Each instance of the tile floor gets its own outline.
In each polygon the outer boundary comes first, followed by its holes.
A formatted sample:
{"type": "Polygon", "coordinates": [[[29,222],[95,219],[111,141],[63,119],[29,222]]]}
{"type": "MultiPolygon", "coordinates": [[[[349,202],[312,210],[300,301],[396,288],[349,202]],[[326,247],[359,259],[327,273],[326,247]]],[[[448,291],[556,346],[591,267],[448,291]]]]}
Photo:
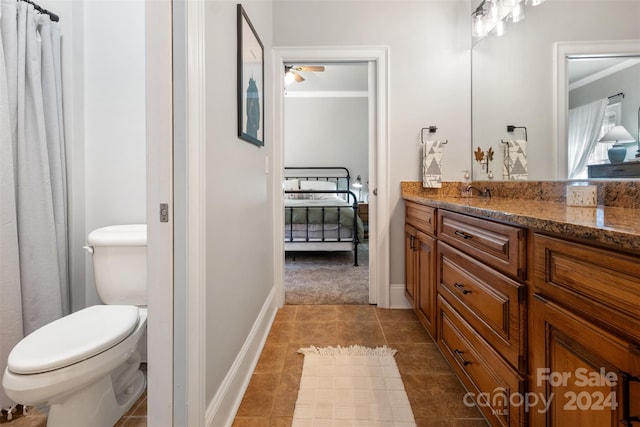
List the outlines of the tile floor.
{"type": "Polygon", "coordinates": [[[464,388],[437,349],[432,339],[419,322],[411,310],[387,310],[365,305],[320,306],[316,305],[287,305],[278,311],[276,318],[232,427],[282,427],[291,425],[302,370],[303,356],[297,353],[298,348],[311,345],[320,346],[329,346],[358,344],[372,347],[384,345],[398,349],[396,359],[418,426],[449,427],[486,427],[487,423],[476,408],[468,408],[463,404],[464,388]]]}
{"type": "Polygon", "coordinates": [[[132,407],[119,421],[114,427],[147,427],[147,392],[145,391],[138,400],[132,407]]]}
{"type": "MultiPolygon", "coordinates": [[[[399,350],[395,357],[415,416],[418,427],[487,427],[477,409],[465,407],[462,400],[465,391],[453,372],[411,310],[388,310],[365,305],[344,305],[334,306],[312,305],[286,305],[278,312],[266,344],[234,421],[233,427],[290,427],[302,370],[303,356],[297,353],[298,348],[311,345],[320,346],[329,346],[358,344],[372,347],[386,345],[399,350]]],[[[115,427],[147,427],[147,401],[145,393],[115,427]]],[[[46,427],[46,414],[31,412],[27,417],[16,414],[7,427],[46,427]]]]}

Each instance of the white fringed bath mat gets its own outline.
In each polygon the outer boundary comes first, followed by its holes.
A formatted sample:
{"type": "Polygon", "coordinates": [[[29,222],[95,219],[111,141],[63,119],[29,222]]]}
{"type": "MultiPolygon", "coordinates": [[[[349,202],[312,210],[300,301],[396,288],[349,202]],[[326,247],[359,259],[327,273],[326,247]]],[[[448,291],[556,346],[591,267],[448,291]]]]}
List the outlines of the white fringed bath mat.
{"type": "Polygon", "coordinates": [[[292,427],[344,427],[348,426],[385,427],[416,427],[415,421],[402,380],[393,356],[398,351],[387,347],[369,348],[355,345],[348,347],[302,348],[298,352],[305,355],[300,387],[294,413],[292,427]]]}

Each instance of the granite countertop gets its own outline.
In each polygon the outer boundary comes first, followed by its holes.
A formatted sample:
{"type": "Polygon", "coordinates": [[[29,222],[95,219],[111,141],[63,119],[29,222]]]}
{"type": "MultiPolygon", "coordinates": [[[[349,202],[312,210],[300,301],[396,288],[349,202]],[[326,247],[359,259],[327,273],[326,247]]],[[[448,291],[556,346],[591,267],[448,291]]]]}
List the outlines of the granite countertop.
{"type": "Polygon", "coordinates": [[[595,207],[574,207],[561,203],[550,201],[493,197],[492,198],[464,197],[448,195],[417,195],[403,191],[402,195],[403,199],[434,207],[492,219],[517,225],[540,231],[544,231],[615,247],[626,250],[640,251],[640,209],[634,208],[601,206],[595,207]]]}

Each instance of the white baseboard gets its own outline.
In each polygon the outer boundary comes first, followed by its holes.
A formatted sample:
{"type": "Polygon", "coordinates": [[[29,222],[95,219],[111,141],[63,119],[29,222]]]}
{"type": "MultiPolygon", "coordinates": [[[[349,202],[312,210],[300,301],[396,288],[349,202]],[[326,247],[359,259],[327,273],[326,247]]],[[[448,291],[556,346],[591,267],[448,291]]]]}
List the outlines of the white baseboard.
{"type": "Polygon", "coordinates": [[[267,298],[243,346],[211,402],[207,405],[206,414],[206,426],[212,427],[231,426],[258,361],[270,330],[278,308],[275,301],[275,286],[267,298]]]}
{"type": "Polygon", "coordinates": [[[394,309],[411,309],[413,308],[410,303],[407,299],[405,295],[405,284],[390,284],[390,304],[389,308],[394,309]]]}

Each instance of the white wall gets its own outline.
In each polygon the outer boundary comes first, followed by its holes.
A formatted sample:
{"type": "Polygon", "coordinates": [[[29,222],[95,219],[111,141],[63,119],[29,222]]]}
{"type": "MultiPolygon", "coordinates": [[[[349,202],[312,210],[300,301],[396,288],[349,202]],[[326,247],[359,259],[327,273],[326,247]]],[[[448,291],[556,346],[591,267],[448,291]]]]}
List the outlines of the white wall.
{"type": "Polygon", "coordinates": [[[355,182],[357,175],[361,175],[362,181],[366,184],[368,176],[368,97],[297,97],[293,98],[285,97],[284,110],[285,121],[284,126],[284,166],[343,166],[349,169],[351,177],[351,183],[355,182]]]}
{"type": "MultiPolygon", "coordinates": [[[[86,234],[96,228],[109,225],[146,222],[146,151],[145,128],[145,17],[144,0],[110,1],[84,1],[84,92],[85,208],[86,234]]],[[[86,305],[101,303],[96,293],[90,259],[86,257],[88,263],[86,305]]]]}
{"type": "MultiPolygon", "coordinates": [[[[271,85],[267,84],[265,96],[265,146],[261,148],[237,138],[236,104],[236,3],[223,1],[206,2],[205,63],[207,76],[206,89],[207,140],[206,153],[207,164],[206,179],[206,356],[206,401],[210,402],[221,387],[226,376],[245,342],[262,307],[273,288],[273,224],[270,177],[265,171],[265,164],[271,160],[272,142],[272,96],[271,85]]],[[[256,1],[242,3],[265,48],[265,82],[271,82],[272,7],[270,2],[256,1]]]]}
{"type": "Polygon", "coordinates": [[[91,261],[82,247],[90,230],[107,225],[129,223],[144,223],[146,217],[145,196],[146,190],[145,91],[144,0],[106,1],[43,0],[39,4],[59,15],[62,32],[62,68],[65,132],[69,189],[70,263],[72,309],[77,310],[100,302],[95,290],[91,261]]]}
{"type": "Polygon", "coordinates": [[[444,180],[461,180],[465,170],[470,170],[470,28],[469,21],[470,7],[468,1],[311,1],[274,1],[274,46],[390,46],[390,148],[389,153],[390,169],[391,231],[390,242],[391,264],[390,283],[404,283],[404,248],[403,238],[404,204],[400,197],[400,181],[421,181],[420,154],[420,128],[432,125],[438,126],[437,138],[450,140],[445,149],[443,162],[444,180]]]}
{"type": "MultiPolygon", "coordinates": [[[[640,3],[634,0],[612,0],[578,1],[550,0],[534,8],[528,8],[526,19],[508,27],[506,35],[500,38],[490,36],[482,40],[473,50],[473,139],[474,149],[479,146],[485,150],[491,145],[498,154],[493,168],[497,178],[502,176],[500,139],[513,139],[513,134],[506,133],[506,125],[526,126],[529,132],[528,157],[529,179],[538,180],[564,178],[554,176],[555,132],[553,125],[555,100],[553,90],[553,82],[555,77],[554,60],[554,42],[639,39],[640,35],[638,20],[640,16],[640,3]]],[[[474,162],[474,179],[486,179],[486,174],[477,174],[481,167],[474,162]]]]}

